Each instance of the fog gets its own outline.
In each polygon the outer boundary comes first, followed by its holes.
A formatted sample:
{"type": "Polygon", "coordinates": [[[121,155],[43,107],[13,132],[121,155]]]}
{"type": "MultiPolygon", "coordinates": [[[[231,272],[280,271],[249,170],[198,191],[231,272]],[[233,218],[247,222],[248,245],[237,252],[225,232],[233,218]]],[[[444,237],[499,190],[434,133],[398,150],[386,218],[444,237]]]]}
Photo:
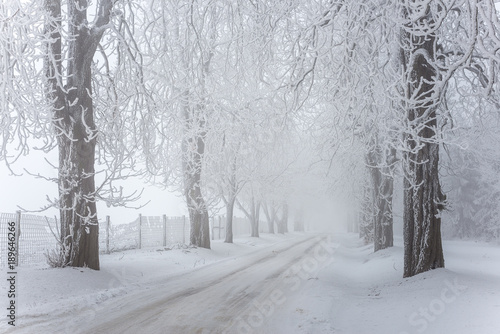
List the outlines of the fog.
{"type": "MultiPolygon", "coordinates": [[[[50,204],[46,197],[54,201],[57,197],[57,184],[47,179],[57,177],[57,173],[44,159],[44,155],[34,152],[28,157],[23,157],[12,167],[17,176],[13,175],[5,165],[0,165],[0,182],[5,190],[0,193],[1,212],[12,213],[18,210],[32,214],[51,217],[56,217],[60,214],[54,207],[46,207],[50,204]],[[45,178],[39,178],[29,174],[39,174],[45,178]]],[[[325,232],[346,231],[348,222],[356,218],[355,206],[341,198],[340,194],[332,194],[326,189],[316,189],[317,193],[311,195],[311,188],[308,184],[304,189],[296,188],[290,201],[289,208],[289,229],[293,232],[293,225],[297,215],[302,211],[302,217],[307,231],[325,232]]],[[[106,216],[110,216],[112,224],[123,224],[132,222],[141,214],[145,216],[179,216],[188,215],[187,205],[182,193],[173,189],[165,189],[145,183],[140,179],[130,179],[119,182],[125,192],[143,191],[141,198],[134,202],[128,203],[128,207],[109,207],[103,201],[98,201],[98,217],[100,221],[104,221],[106,216]]],[[[220,203],[211,209],[211,215],[225,215],[224,206],[220,203]]],[[[267,231],[267,222],[265,216],[262,212],[259,219],[262,231],[267,231]]],[[[236,207],[235,216],[244,218],[244,213],[236,207]]],[[[310,176],[303,179],[310,180],[310,176]]],[[[298,184],[305,184],[302,180],[298,184]]]]}

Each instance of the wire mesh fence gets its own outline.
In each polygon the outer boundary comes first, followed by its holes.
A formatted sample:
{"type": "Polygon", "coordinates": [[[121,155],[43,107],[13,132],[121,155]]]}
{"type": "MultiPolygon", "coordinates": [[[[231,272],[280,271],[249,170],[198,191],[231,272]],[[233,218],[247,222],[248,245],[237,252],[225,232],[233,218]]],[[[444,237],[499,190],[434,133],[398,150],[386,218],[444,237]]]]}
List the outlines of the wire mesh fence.
{"type": "Polygon", "coordinates": [[[55,226],[55,218],[50,218],[27,214],[23,214],[19,213],[0,213],[0,243],[2,246],[0,250],[0,266],[4,267],[7,263],[7,227],[8,222],[14,222],[20,218],[20,223],[18,247],[18,265],[41,262],[45,261],[45,256],[44,254],[47,249],[54,249],[57,245],[57,239],[51,231],[51,226],[55,226]]]}
{"type": "MultiPolygon", "coordinates": [[[[167,246],[179,243],[189,243],[190,230],[189,221],[185,216],[176,217],[158,216],[147,216],[139,215],[135,220],[127,224],[114,224],[108,215],[104,221],[99,222],[99,245],[101,253],[108,253],[131,249],[167,246]]],[[[5,267],[7,263],[8,246],[7,237],[8,233],[7,228],[9,223],[19,220],[18,265],[36,264],[46,261],[45,253],[57,248],[60,228],[56,218],[17,213],[0,213],[0,267],[5,267]]],[[[225,217],[217,216],[210,219],[211,240],[225,238],[225,217]]],[[[243,218],[233,217],[233,236],[250,234],[250,223],[243,218]]]]}
{"type": "Polygon", "coordinates": [[[106,253],[128,249],[164,246],[177,243],[186,243],[189,239],[190,228],[185,216],[178,217],[156,216],[144,216],[140,215],[133,222],[126,224],[114,225],[108,220],[104,223],[100,223],[100,247],[101,251],[106,253]]]}
{"type": "MultiPolygon", "coordinates": [[[[219,240],[225,238],[226,220],[226,216],[215,216],[210,219],[211,235],[212,240],[219,240]]],[[[247,218],[233,217],[232,228],[233,236],[251,235],[251,225],[247,218]]]]}

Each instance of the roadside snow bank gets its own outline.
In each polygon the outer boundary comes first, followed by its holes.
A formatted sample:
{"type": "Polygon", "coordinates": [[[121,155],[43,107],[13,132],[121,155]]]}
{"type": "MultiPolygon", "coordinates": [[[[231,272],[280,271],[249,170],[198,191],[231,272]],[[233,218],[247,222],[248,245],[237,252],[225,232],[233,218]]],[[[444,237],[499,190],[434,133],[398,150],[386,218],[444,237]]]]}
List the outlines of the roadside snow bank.
{"type": "Polygon", "coordinates": [[[500,248],[489,244],[466,241],[444,241],[446,269],[437,269],[403,280],[403,248],[401,238],[396,238],[394,247],[373,253],[372,245],[364,246],[355,234],[344,234],[335,236],[336,241],[341,245],[334,254],[334,261],[319,271],[314,278],[307,280],[296,295],[276,314],[275,326],[271,329],[273,333],[368,333],[373,334],[397,333],[401,334],[426,333],[477,333],[486,334],[500,333],[500,248]]]}

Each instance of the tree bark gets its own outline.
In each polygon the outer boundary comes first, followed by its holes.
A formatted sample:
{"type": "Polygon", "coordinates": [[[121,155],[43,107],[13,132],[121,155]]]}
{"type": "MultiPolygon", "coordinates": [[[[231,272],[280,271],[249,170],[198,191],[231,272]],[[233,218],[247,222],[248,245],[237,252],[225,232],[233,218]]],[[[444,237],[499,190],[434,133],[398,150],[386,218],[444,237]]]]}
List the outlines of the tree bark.
{"type": "Polygon", "coordinates": [[[378,142],[375,141],[374,150],[368,154],[368,160],[371,174],[372,184],[373,218],[373,230],[374,252],[393,246],[393,214],[392,210],[393,188],[393,182],[392,169],[394,164],[395,154],[394,150],[386,150],[387,154],[382,154],[384,149],[380,146],[378,142]]]}
{"type": "MultiPolygon", "coordinates": [[[[199,247],[210,249],[209,220],[208,211],[201,190],[201,176],[203,163],[202,158],[205,152],[204,133],[198,133],[192,136],[188,136],[183,142],[182,148],[183,152],[183,166],[185,194],[190,220],[190,244],[199,247]]],[[[196,128],[193,122],[199,122],[196,119],[196,113],[186,108],[185,113],[185,128],[187,133],[196,128]]],[[[203,125],[198,128],[203,128],[203,125]]]]}
{"type": "Polygon", "coordinates": [[[99,42],[109,21],[113,5],[111,0],[103,0],[100,4],[97,18],[93,27],[88,28],[86,8],[89,6],[86,0],[68,1],[68,27],[71,38],[65,41],[68,45],[68,51],[66,69],[66,84],[63,88],[62,37],[60,33],[62,29],[61,0],[46,0],[44,4],[48,13],[45,30],[51,37],[47,45],[47,53],[44,60],[46,79],[46,96],[53,106],[53,124],[57,134],[59,154],[59,169],[58,173],[59,203],[61,226],[61,240],[65,257],[65,264],[77,267],[87,266],[92,269],[99,270],[98,220],[96,207],[95,170],[94,166],[97,131],[94,121],[92,90],[92,60],[99,42]]]}
{"type": "Polygon", "coordinates": [[[370,244],[373,240],[373,225],[374,227],[373,219],[374,213],[373,215],[374,207],[372,197],[373,189],[373,185],[368,181],[364,186],[361,212],[360,212],[358,220],[359,230],[359,237],[363,240],[365,244],[370,244]]]}
{"type": "Polygon", "coordinates": [[[264,215],[265,214],[267,220],[268,226],[268,233],[272,233],[273,234],[275,233],[274,229],[274,225],[276,218],[276,209],[274,205],[274,203],[273,202],[270,209],[269,206],[266,201],[263,204],[264,215]],[[269,211],[272,210],[271,212],[269,211]]]}
{"type": "MultiPolygon", "coordinates": [[[[230,172],[229,183],[228,195],[228,199],[229,200],[225,201],[227,214],[226,215],[226,232],[225,243],[233,243],[233,229],[232,231],[233,223],[233,218],[234,206],[236,199],[237,194],[239,189],[238,190],[238,185],[236,181],[236,177],[238,157],[235,153],[234,159],[232,159],[230,172]]],[[[235,152],[239,152],[239,149],[241,145],[241,142],[238,142],[237,148],[235,152]]],[[[234,116],[233,119],[234,122],[234,116]]]]}
{"type": "Polygon", "coordinates": [[[392,176],[381,173],[381,169],[376,169],[377,177],[377,182],[376,186],[378,190],[378,194],[375,200],[376,209],[377,211],[375,216],[373,232],[374,242],[374,252],[393,246],[393,216],[392,209],[393,187],[393,180],[392,176]]]}
{"type": "Polygon", "coordinates": [[[229,198],[227,203],[226,204],[226,226],[225,243],[233,243],[233,231],[232,226],[233,228],[233,216],[235,200],[236,199],[234,196],[233,198],[229,198]]]}
{"type": "Polygon", "coordinates": [[[407,75],[406,80],[408,85],[406,100],[407,105],[406,116],[410,127],[405,135],[405,139],[408,149],[404,155],[405,168],[404,197],[404,277],[409,277],[432,269],[444,267],[444,260],[441,237],[441,220],[440,215],[445,197],[441,190],[439,179],[439,145],[437,141],[437,100],[435,92],[435,83],[439,76],[438,70],[433,67],[436,62],[434,51],[436,44],[436,36],[434,31],[424,35],[411,32],[428,25],[431,20],[429,4],[419,19],[409,19],[412,8],[406,7],[405,16],[408,20],[407,29],[403,34],[403,44],[405,48],[402,53],[403,66],[407,75]]]}

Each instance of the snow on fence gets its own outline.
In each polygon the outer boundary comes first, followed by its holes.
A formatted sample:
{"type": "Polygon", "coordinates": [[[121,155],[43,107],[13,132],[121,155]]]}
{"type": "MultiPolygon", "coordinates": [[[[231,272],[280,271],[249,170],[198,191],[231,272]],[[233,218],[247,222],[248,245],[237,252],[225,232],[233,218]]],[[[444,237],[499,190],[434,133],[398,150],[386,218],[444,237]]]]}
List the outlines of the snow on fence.
{"type": "MultiPolygon", "coordinates": [[[[137,248],[166,246],[178,243],[189,243],[190,228],[188,219],[184,216],[179,217],[155,216],[146,216],[140,215],[137,219],[131,223],[114,225],[108,215],[105,221],[99,221],[99,240],[101,253],[107,253],[137,248]]],[[[19,220],[18,261],[19,265],[45,262],[45,253],[50,250],[56,249],[58,242],[59,225],[55,218],[18,213],[0,213],[0,267],[5,267],[7,263],[7,249],[8,223],[19,220]]],[[[210,220],[212,239],[223,239],[225,235],[225,217],[217,216],[210,220]]],[[[250,224],[246,219],[234,217],[233,222],[233,232],[234,236],[250,234],[250,224]]]]}
{"type": "Polygon", "coordinates": [[[136,220],[128,224],[112,226],[109,230],[109,238],[107,224],[100,224],[100,235],[105,235],[105,238],[100,238],[100,249],[108,252],[112,252],[118,250],[151,247],[166,246],[172,244],[189,242],[189,238],[190,228],[186,216],[177,217],[157,216],[144,216],[140,215],[136,220]],[[109,248],[105,243],[109,240],[109,248]]]}
{"type": "MultiPolygon", "coordinates": [[[[212,240],[216,240],[225,239],[225,234],[226,216],[217,216],[210,219],[211,235],[212,240]]],[[[251,234],[251,229],[250,222],[245,218],[233,217],[233,227],[232,225],[233,236],[246,235],[251,234]]]]}
{"type": "Polygon", "coordinates": [[[44,254],[47,249],[54,249],[57,245],[57,241],[50,229],[50,226],[55,226],[55,218],[44,217],[16,212],[18,213],[0,213],[0,266],[3,267],[7,265],[8,244],[7,240],[8,234],[7,230],[8,222],[15,222],[19,219],[18,248],[18,264],[20,265],[45,261],[45,256],[44,254]]]}

